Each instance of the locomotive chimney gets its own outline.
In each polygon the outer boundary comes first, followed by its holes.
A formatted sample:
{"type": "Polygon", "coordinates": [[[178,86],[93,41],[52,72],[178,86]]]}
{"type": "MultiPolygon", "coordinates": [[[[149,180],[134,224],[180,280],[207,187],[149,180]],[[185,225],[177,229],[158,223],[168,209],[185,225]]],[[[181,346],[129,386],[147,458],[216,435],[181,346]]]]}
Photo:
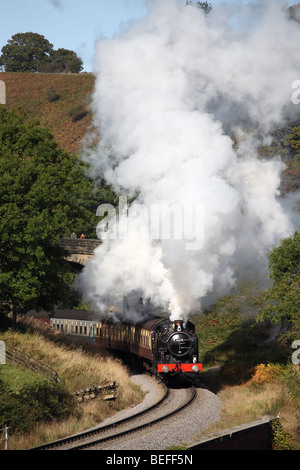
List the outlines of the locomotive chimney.
{"type": "Polygon", "coordinates": [[[183,329],[183,321],[181,320],[177,320],[173,322],[173,327],[174,331],[182,331],[183,329]]]}

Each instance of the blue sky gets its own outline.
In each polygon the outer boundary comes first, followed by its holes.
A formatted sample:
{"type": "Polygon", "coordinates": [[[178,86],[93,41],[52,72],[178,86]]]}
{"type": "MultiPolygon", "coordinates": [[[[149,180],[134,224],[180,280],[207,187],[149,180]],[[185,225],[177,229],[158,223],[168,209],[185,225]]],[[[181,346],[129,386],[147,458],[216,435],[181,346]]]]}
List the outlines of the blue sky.
{"type": "MultiPolygon", "coordinates": [[[[0,50],[14,34],[19,33],[32,32],[41,34],[53,44],[54,49],[63,48],[75,51],[84,62],[84,70],[91,72],[93,68],[94,45],[96,41],[102,37],[112,37],[129,21],[145,16],[147,9],[146,5],[150,0],[12,0],[6,1],[0,0],[0,50]]],[[[222,0],[209,0],[213,6],[218,4],[222,0]]]]}
{"type": "Polygon", "coordinates": [[[86,71],[92,71],[93,64],[94,46],[96,40],[102,37],[110,37],[119,31],[120,26],[130,20],[144,16],[147,12],[144,0],[10,0],[6,2],[0,0],[0,50],[14,34],[19,33],[32,32],[41,34],[53,44],[54,49],[65,48],[75,51],[83,60],[86,71]]]}

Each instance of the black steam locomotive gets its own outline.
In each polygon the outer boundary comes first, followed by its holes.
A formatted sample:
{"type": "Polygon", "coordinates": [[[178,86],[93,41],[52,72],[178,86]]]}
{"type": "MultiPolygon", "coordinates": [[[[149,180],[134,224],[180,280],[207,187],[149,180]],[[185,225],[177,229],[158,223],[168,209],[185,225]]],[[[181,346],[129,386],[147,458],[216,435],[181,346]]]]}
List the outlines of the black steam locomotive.
{"type": "Polygon", "coordinates": [[[184,375],[188,373],[189,375],[199,373],[202,369],[202,365],[198,361],[198,339],[195,333],[195,327],[190,321],[185,324],[181,321],[176,321],[172,322],[167,318],[162,319],[160,318],[155,320],[151,327],[152,349],[151,347],[152,357],[152,361],[156,374],[165,374],[172,375],[180,373],[184,375]]]}
{"type": "Polygon", "coordinates": [[[158,317],[153,317],[134,323],[113,322],[109,320],[96,320],[91,312],[59,310],[48,320],[51,327],[68,335],[73,335],[87,341],[91,341],[100,346],[105,348],[132,354],[141,360],[146,367],[151,369],[156,376],[169,377],[179,375],[192,378],[202,370],[202,364],[198,362],[198,339],[195,333],[195,326],[189,321],[185,324],[181,321],[171,322],[168,318],[158,317]]]}

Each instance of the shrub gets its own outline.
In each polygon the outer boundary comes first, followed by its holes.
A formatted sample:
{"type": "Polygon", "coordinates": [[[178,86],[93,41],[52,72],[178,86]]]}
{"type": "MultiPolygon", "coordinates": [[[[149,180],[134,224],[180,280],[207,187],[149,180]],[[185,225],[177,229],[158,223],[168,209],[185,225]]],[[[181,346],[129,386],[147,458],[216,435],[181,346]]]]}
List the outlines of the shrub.
{"type": "Polygon", "coordinates": [[[294,401],[294,405],[300,410],[300,371],[295,368],[291,367],[287,367],[285,371],[284,376],[284,385],[289,395],[294,401]]]}
{"type": "Polygon", "coordinates": [[[47,91],[47,98],[49,102],[55,102],[59,100],[60,98],[60,96],[53,87],[50,87],[47,91]]]}
{"type": "Polygon", "coordinates": [[[72,395],[61,386],[57,385],[54,386],[45,381],[42,381],[26,386],[17,393],[11,391],[7,389],[2,390],[0,398],[0,428],[6,426],[10,426],[13,431],[18,431],[22,433],[28,432],[35,424],[50,421],[54,419],[60,420],[70,415],[75,408],[75,400],[72,395]]]}
{"type": "Polygon", "coordinates": [[[280,365],[276,364],[259,364],[259,365],[255,367],[255,371],[252,377],[252,383],[256,384],[257,385],[262,385],[266,383],[272,383],[277,377],[283,373],[283,369],[280,365]]]}
{"type": "Polygon", "coordinates": [[[293,447],[292,441],[293,439],[291,435],[284,430],[278,417],[277,419],[273,420],[272,423],[272,444],[273,450],[294,450],[294,445],[293,447]]]}
{"type": "Polygon", "coordinates": [[[231,383],[242,383],[247,381],[251,372],[252,371],[248,368],[242,363],[236,363],[228,361],[221,369],[221,374],[223,379],[228,382],[231,383]]]}
{"type": "Polygon", "coordinates": [[[88,115],[88,111],[86,110],[84,106],[80,105],[73,108],[69,111],[69,115],[71,118],[73,122],[77,122],[84,118],[84,117],[88,115]]]}

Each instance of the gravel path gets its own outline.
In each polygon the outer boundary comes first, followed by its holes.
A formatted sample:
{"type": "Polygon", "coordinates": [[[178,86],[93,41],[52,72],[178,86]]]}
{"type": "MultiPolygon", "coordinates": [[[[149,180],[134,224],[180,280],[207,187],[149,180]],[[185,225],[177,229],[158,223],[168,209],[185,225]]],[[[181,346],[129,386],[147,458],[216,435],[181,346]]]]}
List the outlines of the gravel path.
{"type": "MultiPolygon", "coordinates": [[[[221,401],[216,395],[204,388],[197,388],[197,399],[185,410],[164,422],[160,423],[150,430],[145,430],[142,434],[129,436],[123,438],[123,442],[117,441],[111,441],[100,449],[105,450],[163,450],[171,446],[187,445],[193,441],[196,435],[201,433],[211,424],[218,421],[220,417],[221,401]]],[[[161,388],[151,377],[143,375],[137,375],[132,377],[132,381],[140,386],[147,393],[142,403],[130,409],[124,410],[101,424],[105,425],[140,411],[157,401],[161,395],[161,388]]],[[[179,402],[186,391],[177,388],[174,392],[179,402]]]]}

